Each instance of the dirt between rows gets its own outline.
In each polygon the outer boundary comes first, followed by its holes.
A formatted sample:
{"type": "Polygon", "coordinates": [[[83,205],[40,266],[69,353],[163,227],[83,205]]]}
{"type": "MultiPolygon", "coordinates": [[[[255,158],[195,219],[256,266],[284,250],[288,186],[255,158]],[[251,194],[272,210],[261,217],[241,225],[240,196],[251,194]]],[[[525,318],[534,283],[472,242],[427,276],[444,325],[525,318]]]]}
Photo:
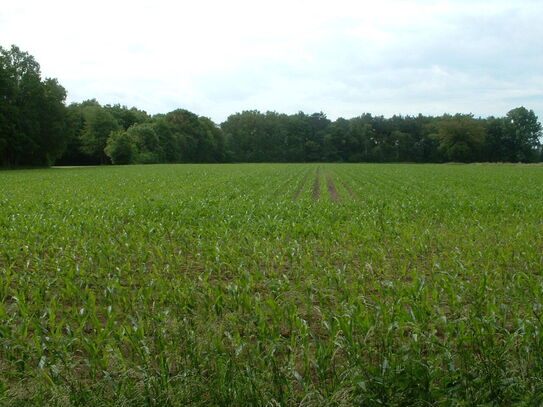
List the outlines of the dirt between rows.
{"type": "Polygon", "coordinates": [[[326,175],[327,187],[332,201],[336,203],[340,201],[342,199],[341,198],[333,181],[329,173],[326,173],[326,175]]]}
{"type": "Polygon", "coordinates": [[[317,168],[316,173],[315,181],[314,182],[312,192],[312,197],[314,200],[318,200],[320,196],[320,168],[317,168]]]}
{"type": "MultiPolygon", "coordinates": [[[[326,181],[327,188],[330,195],[330,199],[335,203],[341,202],[342,198],[331,175],[325,170],[323,170],[326,181]]],[[[321,176],[321,168],[317,167],[313,183],[311,195],[313,200],[319,200],[321,194],[320,190],[321,176]]],[[[309,178],[310,172],[308,171],[299,183],[294,192],[293,197],[294,201],[298,200],[309,178]]],[[[358,199],[357,194],[349,187],[347,183],[340,178],[339,181],[343,186],[349,195],[354,199],[358,199]]]]}

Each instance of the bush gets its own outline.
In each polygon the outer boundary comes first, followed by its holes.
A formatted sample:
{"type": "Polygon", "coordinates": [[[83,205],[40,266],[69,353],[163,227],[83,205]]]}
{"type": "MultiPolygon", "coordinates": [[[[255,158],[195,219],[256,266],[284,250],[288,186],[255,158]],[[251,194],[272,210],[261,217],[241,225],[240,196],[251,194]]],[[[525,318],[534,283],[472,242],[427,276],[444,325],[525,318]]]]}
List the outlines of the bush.
{"type": "Polygon", "coordinates": [[[129,164],[134,163],[137,152],[137,147],[135,142],[126,131],[118,131],[116,132],[111,132],[104,151],[111,160],[113,164],[129,164]]]}

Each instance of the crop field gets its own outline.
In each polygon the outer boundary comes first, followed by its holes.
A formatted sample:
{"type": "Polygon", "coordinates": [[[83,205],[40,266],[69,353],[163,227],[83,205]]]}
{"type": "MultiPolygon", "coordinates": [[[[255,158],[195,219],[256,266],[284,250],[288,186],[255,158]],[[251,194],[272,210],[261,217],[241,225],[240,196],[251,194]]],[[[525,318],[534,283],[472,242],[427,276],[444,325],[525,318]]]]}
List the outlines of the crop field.
{"type": "Polygon", "coordinates": [[[168,165],[0,171],[0,406],[448,406],[543,406],[543,166],[491,165],[332,164],[243,164],[235,165],[168,165]]]}

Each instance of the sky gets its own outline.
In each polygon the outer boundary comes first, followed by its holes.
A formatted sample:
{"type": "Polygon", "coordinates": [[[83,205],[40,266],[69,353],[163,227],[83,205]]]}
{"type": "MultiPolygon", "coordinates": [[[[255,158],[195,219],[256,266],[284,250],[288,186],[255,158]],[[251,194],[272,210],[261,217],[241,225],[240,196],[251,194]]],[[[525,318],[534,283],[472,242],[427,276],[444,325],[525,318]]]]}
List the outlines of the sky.
{"type": "Polygon", "coordinates": [[[476,116],[502,116],[515,107],[525,106],[543,118],[543,0],[459,0],[451,1],[409,0],[352,1],[284,0],[172,1],[168,0],[20,1],[7,0],[0,8],[0,47],[15,44],[35,57],[44,76],[57,78],[68,92],[68,103],[95,98],[101,103],[134,106],[153,114],[184,108],[220,123],[233,113],[253,109],[287,113],[324,111],[330,119],[354,117],[366,112],[385,116],[415,114],[472,113],[476,116]]]}

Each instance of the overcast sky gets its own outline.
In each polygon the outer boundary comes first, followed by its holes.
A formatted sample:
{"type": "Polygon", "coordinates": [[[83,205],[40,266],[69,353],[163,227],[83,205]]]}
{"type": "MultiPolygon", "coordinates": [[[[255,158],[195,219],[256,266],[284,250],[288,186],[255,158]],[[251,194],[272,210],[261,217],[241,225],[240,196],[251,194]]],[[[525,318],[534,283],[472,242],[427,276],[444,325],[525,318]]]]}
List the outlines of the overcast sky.
{"type": "Polygon", "coordinates": [[[40,64],[44,76],[56,77],[67,90],[69,102],[95,98],[102,103],[119,103],[140,108],[151,113],[165,113],[176,108],[184,108],[222,123],[229,114],[248,109],[273,110],[286,113],[323,111],[331,118],[357,116],[364,112],[383,115],[412,114],[473,113],[477,116],[504,115],[508,110],[522,105],[533,110],[543,120],[543,0],[357,1],[342,0],[320,1],[279,0],[263,2],[254,0],[144,1],[7,1],[0,8],[0,45],[7,47],[14,44],[33,55],[40,64]]]}

